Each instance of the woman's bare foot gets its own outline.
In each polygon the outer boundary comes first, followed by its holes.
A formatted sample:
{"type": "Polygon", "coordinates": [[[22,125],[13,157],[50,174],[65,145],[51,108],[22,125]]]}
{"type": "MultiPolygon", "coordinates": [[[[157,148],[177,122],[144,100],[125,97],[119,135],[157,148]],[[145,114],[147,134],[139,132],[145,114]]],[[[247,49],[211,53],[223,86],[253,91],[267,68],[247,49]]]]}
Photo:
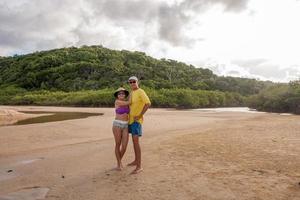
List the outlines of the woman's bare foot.
{"type": "Polygon", "coordinates": [[[143,171],[143,168],[137,168],[130,173],[132,174],[137,174],[143,171]]]}
{"type": "Polygon", "coordinates": [[[120,164],[117,165],[117,167],[113,168],[113,170],[118,171],[122,171],[123,170],[123,166],[121,162],[120,164]]]}
{"type": "Polygon", "coordinates": [[[116,167],[117,172],[118,171],[122,171],[122,168],[120,167],[116,167]]]}
{"type": "Polygon", "coordinates": [[[134,161],[126,165],[129,166],[136,166],[138,164],[136,163],[138,162],[134,161]]]}
{"type": "Polygon", "coordinates": [[[112,169],[114,171],[122,171],[124,169],[122,167],[118,166],[112,169]]]}

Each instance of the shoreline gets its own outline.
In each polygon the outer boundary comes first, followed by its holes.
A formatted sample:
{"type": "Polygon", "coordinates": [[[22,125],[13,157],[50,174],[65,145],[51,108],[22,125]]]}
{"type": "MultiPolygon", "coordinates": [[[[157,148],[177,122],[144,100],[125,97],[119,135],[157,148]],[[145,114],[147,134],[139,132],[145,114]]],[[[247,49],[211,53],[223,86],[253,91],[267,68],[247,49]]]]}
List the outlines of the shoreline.
{"type": "MultiPolygon", "coordinates": [[[[77,107],[43,106],[30,106],[26,105],[14,106],[1,106],[0,104],[0,126],[11,125],[23,120],[28,119],[34,118],[42,116],[51,115],[51,113],[44,113],[40,114],[34,113],[35,114],[27,113],[23,113],[26,112],[31,111],[54,112],[58,112],[56,111],[61,109],[60,108],[64,110],[63,112],[74,112],[81,109],[88,109],[90,113],[95,113],[92,109],[112,109],[109,107],[77,107]]],[[[190,111],[213,112],[236,112],[259,113],[265,113],[263,112],[254,111],[247,107],[219,107],[217,108],[207,108],[191,109],[187,109],[165,108],[150,108],[153,109],[161,109],[175,111],[190,111]]],[[[283,113],[281,114],[285,114],[287,113],[283,113]]]]}

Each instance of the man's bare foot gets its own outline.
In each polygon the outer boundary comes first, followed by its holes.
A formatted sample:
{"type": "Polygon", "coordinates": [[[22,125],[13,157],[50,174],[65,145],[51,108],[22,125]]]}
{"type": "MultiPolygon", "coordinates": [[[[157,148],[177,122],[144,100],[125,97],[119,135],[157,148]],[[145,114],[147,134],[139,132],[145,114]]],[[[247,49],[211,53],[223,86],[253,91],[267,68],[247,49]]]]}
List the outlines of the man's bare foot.
{"type": "Polygon", "coordinates": [[[129,166],[136,166],[138,164],[136,163],[138,162],[134,161],[126,165],[129,166]]]}
{"type": "Polygon", "coordinates": [[[137,174],[143,171],[143,168],[137,168],[130,173],[132,174],[137,174]]]}

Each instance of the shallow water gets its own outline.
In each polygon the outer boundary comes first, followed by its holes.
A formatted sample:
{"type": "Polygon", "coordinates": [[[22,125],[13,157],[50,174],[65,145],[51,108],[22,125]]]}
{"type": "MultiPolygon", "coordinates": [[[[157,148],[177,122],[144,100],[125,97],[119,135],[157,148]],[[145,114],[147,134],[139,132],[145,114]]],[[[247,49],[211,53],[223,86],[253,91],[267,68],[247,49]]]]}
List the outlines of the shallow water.
{"type": "Polygon", "coordinates": [[[29,124],[42,123],[60,121],[76,119],[85,118],[92,116],[99,116],[104,114],[102,113],[93,113],[75,112],[53,112],[35,111],[20,111],[20,112],[28,114],[50,114],[48,115],[43,116],[32,118],[31,118],[19,121],[11,125],[24,125],[29,124]]]}
{"type": "Polygon", "coordinates": [[[198,111],[211,112],[238,112],[255,113],[263,113],[265,112],[260,112],[253,109],[251,109],[247,107],[223,107],[219,108],[208,108],[194,109],[198,111]]]}

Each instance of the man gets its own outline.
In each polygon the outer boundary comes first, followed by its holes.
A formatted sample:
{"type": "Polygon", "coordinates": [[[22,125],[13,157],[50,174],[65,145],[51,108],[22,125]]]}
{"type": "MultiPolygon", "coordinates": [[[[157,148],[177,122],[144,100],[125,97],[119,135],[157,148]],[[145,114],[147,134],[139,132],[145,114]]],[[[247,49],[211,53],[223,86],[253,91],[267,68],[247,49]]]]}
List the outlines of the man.
{"type": "Polygon", "coordinates": [[[132,135],[132,138],[135,156],[135,160],[127,165],[132,166],[136,166],[135,170],[131,174],[136,174],[142,171],[143,170],[141,166],[141,150],[139,142],[139,137],[143,136],[142,135],[142,130],[143,116],[151,105],[149,98],[145,92],[140,88],[139,87],[138,82],[138,78],[134,76],[133,76],[128,79],[128,83],[130,84],[131,90],[130,98],[131,104],[130,103],[129,124],[128,129],[130,134],[132,135]]]}

